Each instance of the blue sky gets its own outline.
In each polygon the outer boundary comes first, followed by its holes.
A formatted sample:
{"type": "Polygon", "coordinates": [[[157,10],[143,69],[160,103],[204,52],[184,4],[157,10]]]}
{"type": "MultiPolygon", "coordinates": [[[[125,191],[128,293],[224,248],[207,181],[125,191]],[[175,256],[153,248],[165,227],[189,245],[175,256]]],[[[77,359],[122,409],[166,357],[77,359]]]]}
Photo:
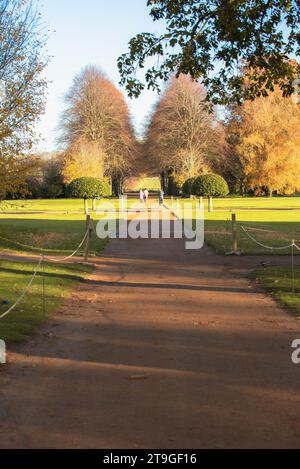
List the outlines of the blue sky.
{"type": "MultiPolygon", "coordinates": [[[[73,78],[85,65],[91,64],[98,65],[117,85],[119,80],[117,65],[117,57],[127,50],[127,43],[132,36],[139,32],[145,31],[158,32],[161,25],[153,23],[149,15],[149,10],[146,5],[146,0],[40,0],[39,3],[44,21],[49,28],[48,53],[52,56],[51,61],[46,71],[46,76],[51,82],[48,89],[46,114],[42,118],[37,130],[41,133],[43,140],[40,145],[40,150],[50,151],[56,148],[57,129],[59,118],[63,108],[63,97],[70,86],[73,78]]],[[[157,94],[145,91],[139,99],[128,100],[135,126],[138,132],[142,130],[142,125],[157,98],[157,94]]]]}

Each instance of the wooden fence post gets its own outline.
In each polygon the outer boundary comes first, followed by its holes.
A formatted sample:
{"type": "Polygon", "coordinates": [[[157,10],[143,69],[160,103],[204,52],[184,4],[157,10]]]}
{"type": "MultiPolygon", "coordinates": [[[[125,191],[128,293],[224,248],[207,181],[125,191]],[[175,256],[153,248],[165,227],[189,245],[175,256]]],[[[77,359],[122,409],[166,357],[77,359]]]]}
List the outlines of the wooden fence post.
{"type": "Polygon", "coordinates": [[[231,217],[231,221],[232,239],[232,251],[226,253],[226,255],[235,255],[239,256],[241,254],[239,250],[238,252],[238,233],[237,218],[235,213],[232,213],[231,217]]]}
{"type": "Polygon", "coordinates": [[[232,215],[232,243],[233,241],[232,249],[234,254],[236,254],[238,252],[237,237],[237,228],[236,215],[234,212],[232,215]]]}
{"type": "Polygon", "coordinates": [[[2,365],[6,364],[6,345],[4,341],[0,339],[0,365],[2,365]]]}
{"type": "Polygon", "coordinates": [[[89,212],[88,205],[88,199],[84,199],[84,205],[85,213],[87,216],[89,212]]]}
{"type": "Polygon", "coordinates": [[[208,212],[212,213],[214,211],[213,206],[213,198],[211,197],[209,197],[209,201],[208,212]]]}
{"type": "Polygon", "coordinates": [[[94,228],[93,227],[93,221],[90,216],[91,215],[87,215],[86,222],[86,232],[87,234],[85,243],[84,262],[88,263],[90,250],[91,238],[92,233],[94,228]]]}

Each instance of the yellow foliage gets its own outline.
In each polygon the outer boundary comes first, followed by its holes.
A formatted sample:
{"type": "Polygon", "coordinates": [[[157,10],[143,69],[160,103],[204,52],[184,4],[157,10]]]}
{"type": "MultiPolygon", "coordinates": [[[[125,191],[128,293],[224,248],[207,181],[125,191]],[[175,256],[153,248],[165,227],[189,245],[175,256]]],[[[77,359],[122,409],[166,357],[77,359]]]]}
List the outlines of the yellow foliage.
{"type": "Polygon", "coordinates": [[[72,148],[65,156],[65,158],[62,172],[65,183],[69,183],[78,178],[83,177],[92,177],[103,178],[104,174],[104,165],[105,155],[101,148],[97,144],[85,143],[81,142],[72,148]]]}
{"type": "Polygon", "coordinates": [[[235,131],[238,137],[237,152],[250,188],[255,189],[261,187],[266,187],[271,191],[288,194],[300,189],[300,107],[290,98],[283,98],[281,90],[276,90],[268,97],[245,102],[240,108],[236,109],[236,119],[234,123],[235,131]]]}

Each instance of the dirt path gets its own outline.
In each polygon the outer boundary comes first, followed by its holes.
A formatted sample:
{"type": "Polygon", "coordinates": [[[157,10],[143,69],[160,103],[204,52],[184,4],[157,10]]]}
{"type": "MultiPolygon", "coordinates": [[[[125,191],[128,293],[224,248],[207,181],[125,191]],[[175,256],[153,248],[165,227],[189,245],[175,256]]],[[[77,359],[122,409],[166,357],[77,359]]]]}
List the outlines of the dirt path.
{"type": "Polygon", "coordinates": [[[114,240],[105,250],[102,257],[96,260],[96,270],[48,324],[28,343],[15,347],[9,354],[9,366],[0,369],[0,448],[7,448],[80,448],[165,448],[300,447],[300,366],[291,364],[291,340],[300,337],[300,322],[277,306],[272,299],[257,291],[246,275],[258,260],[218,257],[207,247],[198,252],[184,250],[184,240],[114,240]]]}

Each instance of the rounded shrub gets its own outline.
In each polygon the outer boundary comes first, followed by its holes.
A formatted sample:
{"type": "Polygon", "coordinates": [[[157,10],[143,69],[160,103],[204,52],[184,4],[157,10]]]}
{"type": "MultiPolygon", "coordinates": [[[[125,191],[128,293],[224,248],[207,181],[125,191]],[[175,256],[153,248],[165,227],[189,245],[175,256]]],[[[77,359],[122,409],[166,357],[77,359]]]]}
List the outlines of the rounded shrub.
{"type": "Polygon", "coordinates": [[[229,188],[227,183],[223,177],[217,174],[206,174],[200,176],[196,178],[193,184],[193,194],[198,196],[215,197],[222,197],[228,195],[229,191],[229,188]]]}
{"type": "Polygon", "coordinates": [[[193,177],[188,179],[183,183],[182,190],[182,195],[185,197],[189,197],[192,195],[194,195],[193,191],[193,187],[194,183],[197,178],[195,177],[193,177]]]}
{"type": "Polygon", "coordinates": [[[111,195],[111,188],[107,181],[95,178],[89,177],[83,177],[74,180],[69,184],[68,189],[68,193],[69,197],[75,198],[86,199],[92,199],[103,196],[107,196],[111,195]]]}

